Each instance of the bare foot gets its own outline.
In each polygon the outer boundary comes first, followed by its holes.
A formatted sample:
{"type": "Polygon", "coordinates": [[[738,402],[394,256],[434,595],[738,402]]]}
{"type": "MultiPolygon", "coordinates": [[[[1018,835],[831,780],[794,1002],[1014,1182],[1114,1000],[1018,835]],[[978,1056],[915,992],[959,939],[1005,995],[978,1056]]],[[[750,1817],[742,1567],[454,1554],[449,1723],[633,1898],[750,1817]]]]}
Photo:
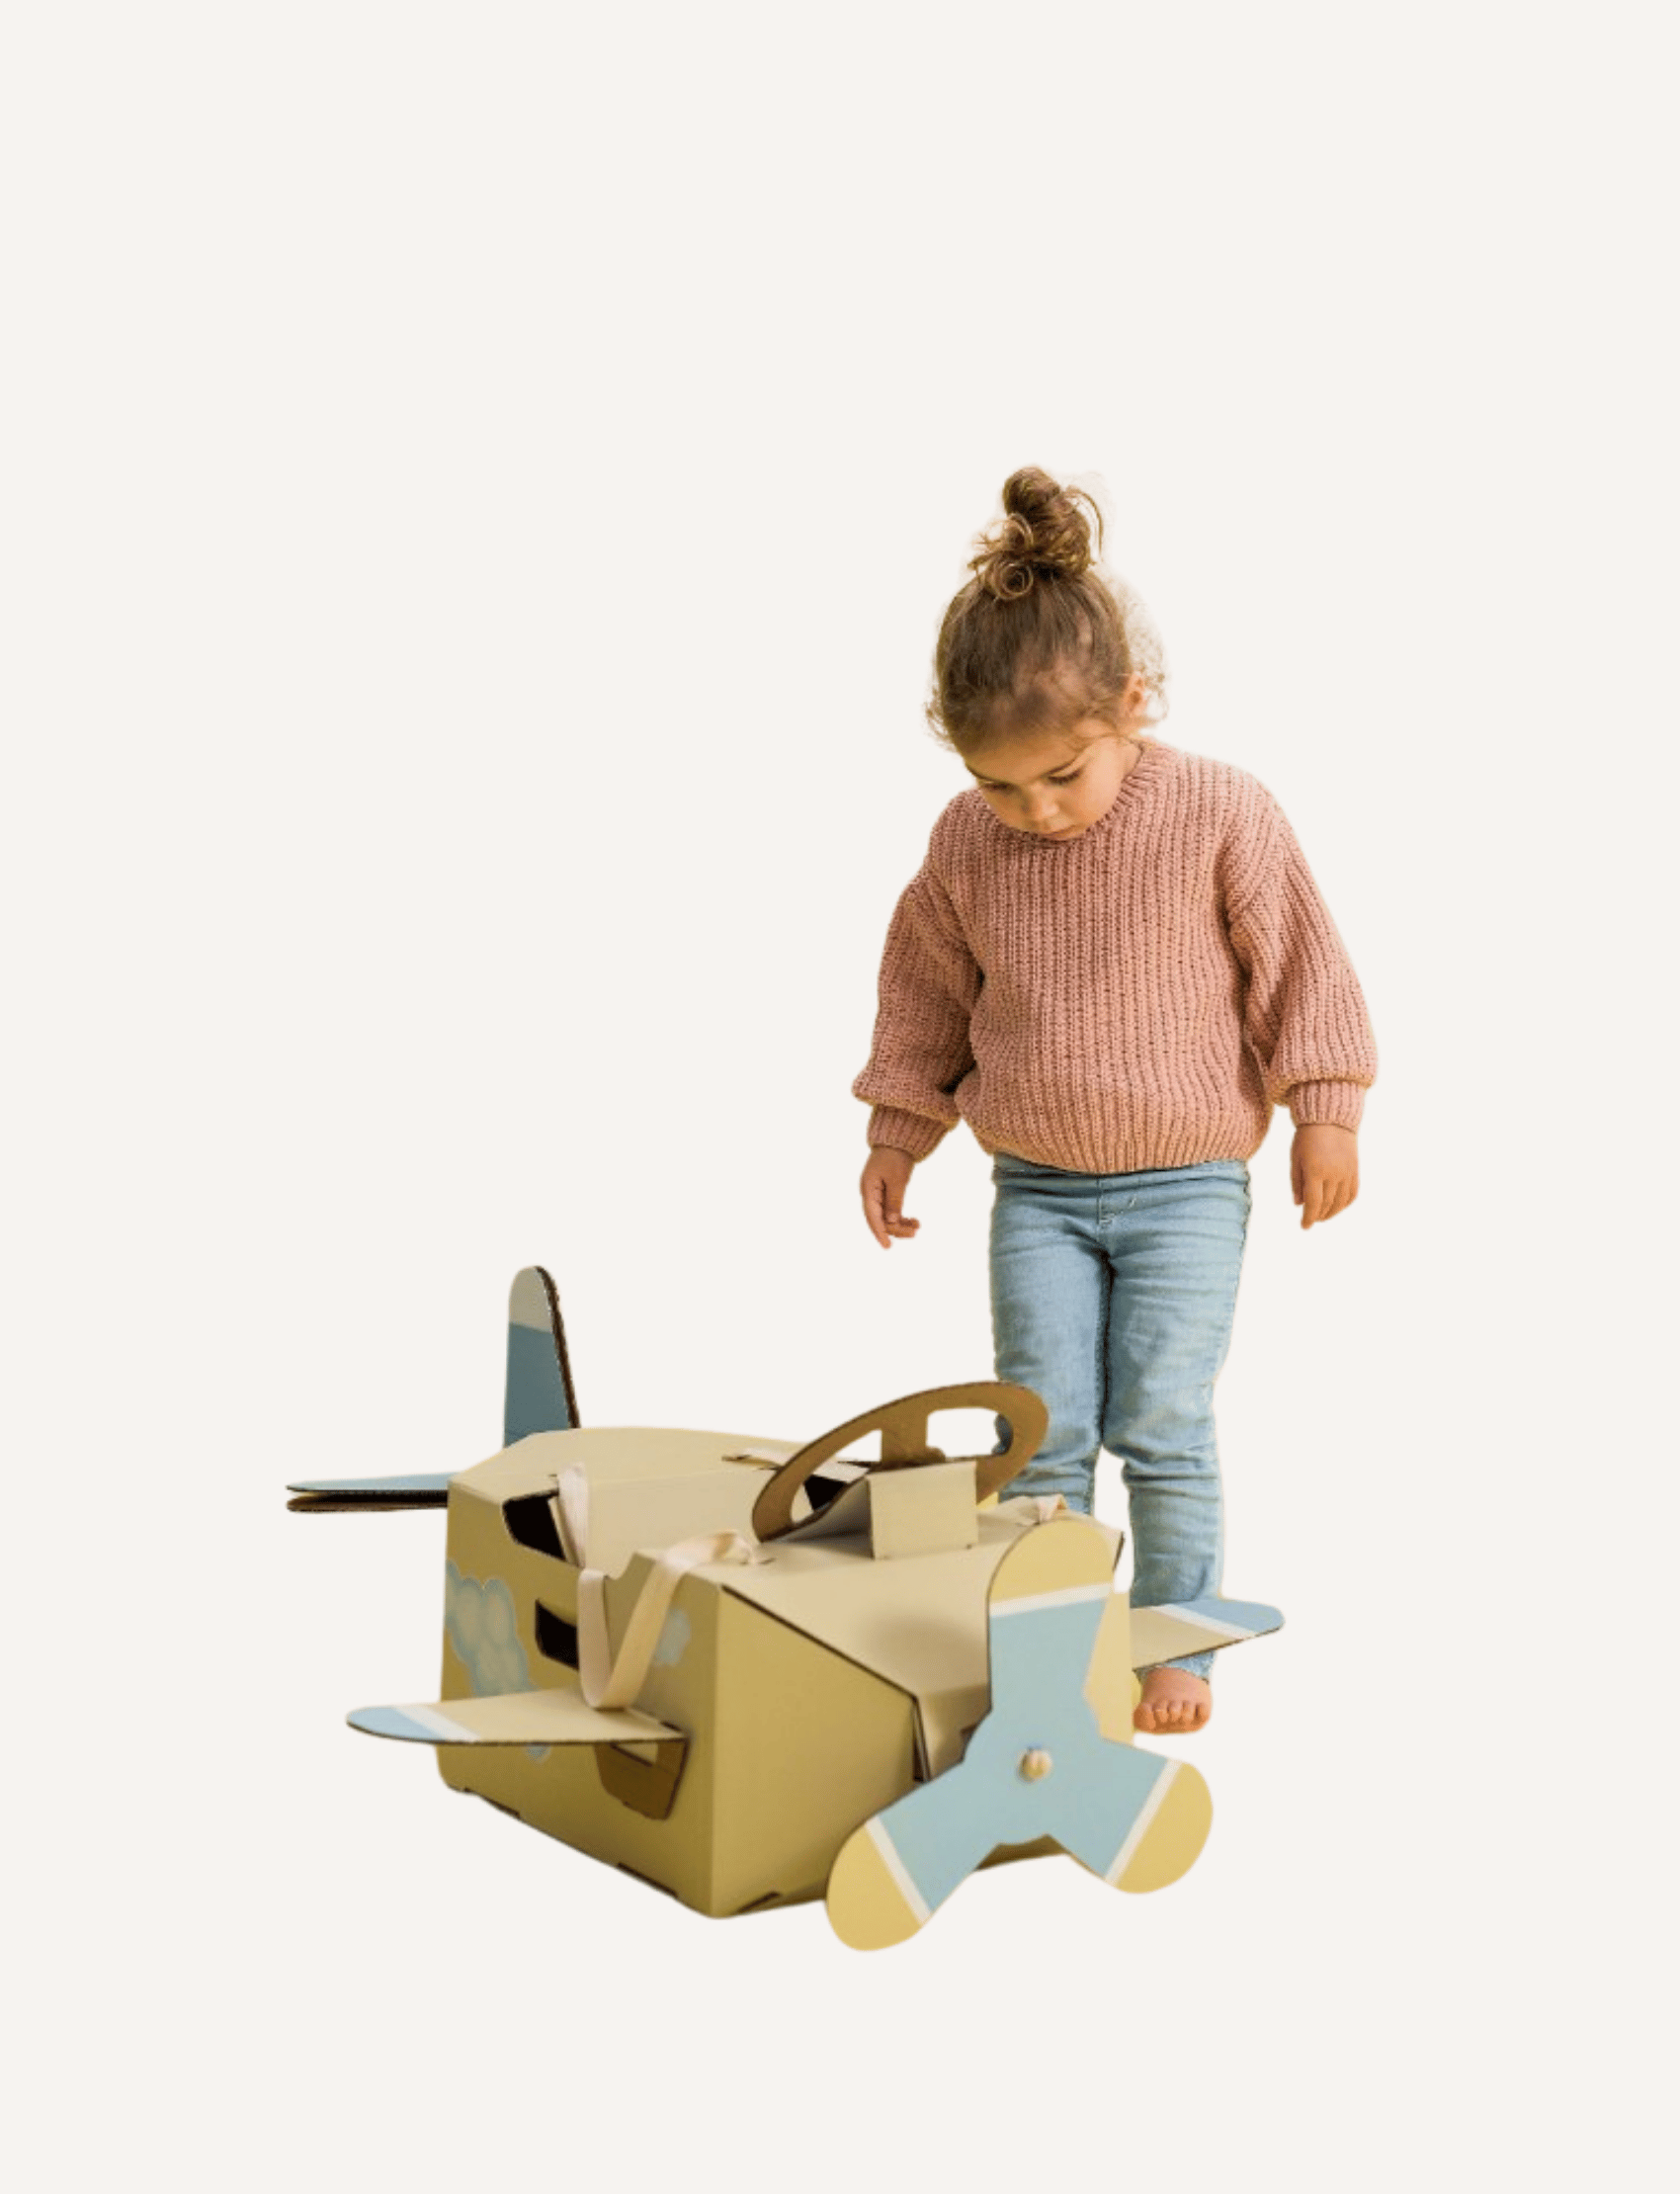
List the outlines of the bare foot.
{"type": "Polygon", "coordinates": [[[1144,1732],[1185,1734],[1205,1727],[1212,1713],[1212,1696],[1209,1682],[1184,1669],[1162,1664],[1143,1674],[1141,1699],[1134,1714],[1134,1726],[1144,1732]]]}

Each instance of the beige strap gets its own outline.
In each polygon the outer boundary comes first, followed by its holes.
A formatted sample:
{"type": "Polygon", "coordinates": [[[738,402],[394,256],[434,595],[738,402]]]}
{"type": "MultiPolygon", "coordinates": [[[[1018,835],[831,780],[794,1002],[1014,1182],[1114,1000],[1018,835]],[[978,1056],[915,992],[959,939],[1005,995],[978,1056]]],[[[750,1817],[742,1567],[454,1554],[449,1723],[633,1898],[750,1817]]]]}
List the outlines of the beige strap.
{"type": "Polygon", "coordinates": [[[731,1531],[681,1541],[657,1555],[632,1608],[616,1658],[612,1651],[606,1605],[606,1572],[584,1568],[578,1587],[579,1672],[584,1699],[592,1708],[613,1709],[630,1705],[641,1689],[672,1600],[682,1576],[694,1568],[723,1561],[753,1562],[770,1559],[738,1533],[731,1531]]]}
{"type": "Polygon", "coordinates": [[[589,1490],[587,1474],[582,1464],[571,1464],[557,1474],[552,1507],[562,1550],[567,1560],[575,1566],[583,1568],[587,1560],[589,1507],[589,1490]]]}
{"type": "Polygon", "coordinates": [[[1031,1515],[1035,1523],[1044,1523],[1058,1515],[1070,1512],[1064,1496],[1057,1494],[1049,1496],[1026,1495],[998,1502],[999,1513],[1015,1516],[1031,1515]]]}

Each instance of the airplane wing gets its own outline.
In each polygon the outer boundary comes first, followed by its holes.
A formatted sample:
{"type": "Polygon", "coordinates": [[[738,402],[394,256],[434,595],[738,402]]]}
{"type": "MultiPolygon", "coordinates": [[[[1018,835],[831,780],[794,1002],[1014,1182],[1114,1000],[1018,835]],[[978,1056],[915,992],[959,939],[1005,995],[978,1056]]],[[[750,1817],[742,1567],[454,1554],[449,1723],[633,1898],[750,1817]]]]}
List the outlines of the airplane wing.
{"type": "Polygon", "coordinates": [[[577,1690],[546,1688],[532,1691],[405,1706],[375,1706],[354,1710],[347,1718],[353,1728],[368,1733],[437,1745],[563,1745],[684,1741],[682,1732],[633,1709],[600,1710],[590,1707],[577,1690]]]}
{"type": "Polygon", "coordinates": [[[300,1512],[318,1512],[445,1507],[452,1473],[291,1482],[286,1489],[298,1497],[289,1500],[288,1509],[300,1512]]]}
{"type": "Polygon", "coordinates": [[[1135,1670],[1204,1650],[1218,1648],[1277,1630],[1283,1623],[1283,1615],[1273,1607],[1214,1596],[1186,1604],[1131,1609],[1131,1661],[1135,1670]]]}

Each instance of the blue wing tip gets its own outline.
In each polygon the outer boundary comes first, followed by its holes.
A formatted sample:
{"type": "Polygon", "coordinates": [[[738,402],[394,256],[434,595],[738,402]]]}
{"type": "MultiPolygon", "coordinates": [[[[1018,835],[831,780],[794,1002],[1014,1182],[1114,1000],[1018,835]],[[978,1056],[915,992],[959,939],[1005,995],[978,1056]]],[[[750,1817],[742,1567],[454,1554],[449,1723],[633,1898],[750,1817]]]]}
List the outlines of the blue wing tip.
{"type": "Polygon", "coordinates": [[[436,1743],[437,1736],[397,1707],[374,1706],[352,1710],[346,1717],[348,1725],[361,1731],[380,1736],[436,1743]]]}

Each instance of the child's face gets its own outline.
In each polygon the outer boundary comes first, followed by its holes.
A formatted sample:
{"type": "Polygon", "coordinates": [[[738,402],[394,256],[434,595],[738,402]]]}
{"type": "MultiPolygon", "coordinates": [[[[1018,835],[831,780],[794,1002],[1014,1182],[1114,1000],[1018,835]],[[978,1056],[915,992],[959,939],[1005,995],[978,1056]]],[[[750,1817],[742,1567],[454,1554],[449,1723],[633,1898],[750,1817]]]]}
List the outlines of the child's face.
{"type": "Polygon", "coordinates": [[[1090,717],[1061,732],[999,736],[970,758],[967,764],[979,790],[1001,821],[1010,827],[1052,840],[1075,839],[1107,812],[1140,749],[1101,718],[1090,717]]]}

